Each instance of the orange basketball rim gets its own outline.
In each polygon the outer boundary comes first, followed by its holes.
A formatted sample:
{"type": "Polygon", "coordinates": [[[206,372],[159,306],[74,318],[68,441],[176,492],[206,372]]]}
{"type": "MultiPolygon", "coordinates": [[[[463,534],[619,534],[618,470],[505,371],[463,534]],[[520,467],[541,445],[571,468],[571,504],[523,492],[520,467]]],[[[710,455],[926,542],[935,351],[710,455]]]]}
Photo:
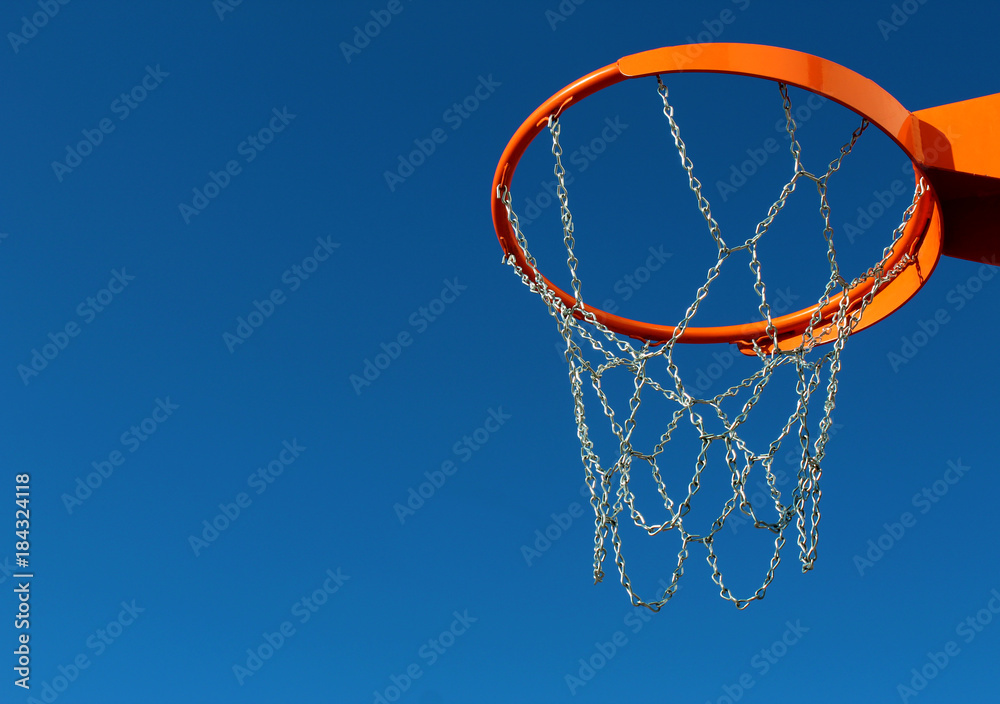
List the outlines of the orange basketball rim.
{"type": "MultiPolygon", "coordinates": [[[[922,287],[941,255],[986,262],[1000,250],[1000,93],[911,112],[874,82],[836,63],[794,50],[760,45],[721,43],[660,48],[627,56],[566,86],[542,104],[524,121],[504,150],[496,171],[491,196],[494,225],[503,250],[532,280],[538,273],[526,260],[499,194],[509,190],[517,164],[532,140],[548,125],[549,120],[593,93],[627,79],[674,73],[697,72],[732,74],[768,79],[812,91],[853,110],[889,136],[911,159],[917,179],[924,178],[926,189],[885,267],[887,271],[906,257],[916,265],[902,267],[899,275],[878,288],[856,329],[870,326],[899,309],[922,287]]],[[[756,323],[716,327],[687,327],[676,341],[688,343],[735,343],[750,355],[753,340],[766,350],[770,344],[765,321],[756,323]]],[[[675,327],[627,319],[585,304],[584,308],[610,329],[639,340],[666,341],[673,337],[675,327]]],[[[788,341],[790,347],[808,326],[814,310],[806,309],[773,319],[779,342],[788,341]]],[[[575,298],[542,277],[549,288],[570,308],[575,304],[575,298]]],[[[823,320],[831,320],[841,301],[837,296],[823,310],[823,320]]],[[[871,279],[851,293],[859,299],[874,285],[871,279]]],[[[836,330],[827,331],[819,342],[829,342],[836,338],[836,330]]]]}

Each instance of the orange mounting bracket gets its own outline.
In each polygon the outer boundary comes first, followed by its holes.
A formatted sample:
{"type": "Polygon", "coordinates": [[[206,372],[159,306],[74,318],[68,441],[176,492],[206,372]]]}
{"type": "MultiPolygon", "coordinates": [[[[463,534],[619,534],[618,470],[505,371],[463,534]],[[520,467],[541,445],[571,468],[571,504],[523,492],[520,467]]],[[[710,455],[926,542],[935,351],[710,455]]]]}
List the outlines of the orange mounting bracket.
{"type": "Polygon", "coordinates": [[[919,127],[921,163],[941,202],[943,218],[943,255],[993,264],[1000,251],[1000,93],[917,111],[912,115],[919,127]]]}

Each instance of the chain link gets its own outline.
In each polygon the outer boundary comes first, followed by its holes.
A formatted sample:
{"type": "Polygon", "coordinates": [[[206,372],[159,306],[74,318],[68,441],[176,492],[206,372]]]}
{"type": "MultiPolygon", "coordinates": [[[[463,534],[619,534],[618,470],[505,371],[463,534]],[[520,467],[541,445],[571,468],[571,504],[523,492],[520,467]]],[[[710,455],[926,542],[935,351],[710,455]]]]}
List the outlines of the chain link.
{"type": "Polygon", "coordinates": [[[559,118],[549,117],[560,213],[574,302],[570,307],[546,285],[529,251],[507,188],[501,186],[497,193],[532,274],[520,267],[512,254],[506,259],[526,286],[543,299],[563,338],[586,483],[595,517],[593,574],[596,583],[604,579],[609,537],[620,579],[633,604],[657,611],[677,592],[691,544],[703,544],[720,595],[741,610],[764,596],[780,563],[787,530],[794,521],[803,573],[815,567],[819,535],[822,464],[830,437],[843,347],[878,290],[915,262],[908,254],[887,272],[887,264],[926,187],[922,178],[879,263],[848,283],[840,273],[827,195],[828,184],[869,124],[865,119],[820,176],[804,167],[787,85],[779,83],[794,173],[748,240],[736,247],[728,247],[694,170],[663,81],[657,76],[657,87],[671,136],[699,210],[718,249],[718,258],[668,341],[661,344],[647,341],[640,346],[603,325],[583,305],[573,222],[562,160],[559,118]],[[762,368],[711,399],[692,396],[685,386],[673,357],[675,343],[694,317],[729,256],[743,249],[748,252],[761,314],[771,346],[766,353],[757,340],[751,342],[762,368]],[[816,183],[830,275],[797,348],[780,350],[756,247],[803,178],[816,183]],[[736,597],[725,584],[715,548],[715,537],[735,510],[752,520],[754,528],[774,533],[774,550],[761,585],[750,596],[736,597]],[[681,544],[671,579],[657,599],[644,600],[633,590],[622,551],[621,520],[626,511],[634,524],[651,535],[677,530],[681,544]],[[797,376],[795,408],[763,455],[751,451],[738,434],[778,367],[792,365],[797,376]],[[705,535],[688,532],[683,524],[708,466],[709,448],[722,441],[733,493],[705,535]],[[659,459],[684,417],[691,423],[702,442],[684,498],[669,496],[659,459]],[[645,454],[631,444],[644,394],[659,394],[677,406],[656,445],[645,454]],[[603,460],[596,452],[586,413],[584,390],[589,379],[619,447],[613,461],[603,460]],[[651,522],[638,510],[630,483],[634,466],[648,465],[666,513],[662,522],[651,522]],[[787,499],[782,498],[773,464],[783,442],[795,435],[800,453],[796,484],[787,499]],[[602,384],[605,373],[623,367],[635,377],[627,415],[620,421],[602,384]],[[745,488],[755,465],[762,467],[777,520],[762,521],[745,488]],[[813,394],[822,386],[826,370],[825,398],[816,440],[810,437],[808,407],[813,394]],[[721,406],[743,393],[750,394],[732,421],[721,406]],[[835,332],[830,352],[808,359],[817,343],[835,332]],[[836,311],[827,318],[822,311],[839,291],[841,298],[836,311]],[[725,432],[710,433],[703,413],[719,421],[725,432]],[[601,356],[601,363],[588,362],[582,350],[588,347],[601,356]],[[851,295],[864,282],[873,283],[859,301],[851,295]],[[663,363],[667,376],[654,379],[653,363],[663,363]]]}

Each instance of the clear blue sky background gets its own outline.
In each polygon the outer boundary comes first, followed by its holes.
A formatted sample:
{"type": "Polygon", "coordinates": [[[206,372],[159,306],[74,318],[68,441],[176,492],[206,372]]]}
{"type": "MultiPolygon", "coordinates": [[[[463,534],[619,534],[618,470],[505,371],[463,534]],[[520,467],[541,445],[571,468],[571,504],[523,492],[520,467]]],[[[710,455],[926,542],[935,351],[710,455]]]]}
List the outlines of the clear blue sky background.
{"type": "MultiPolygon", "coordinates": [[[[545,307],[502,265],[486,199],[496,162],[510,135],[535,106],[570,81],[632,52],[708,39],[779,45],[823,56],[871,77],[912,110],[996,92],[996,3],[909,2],[910,15],[888,2],[562,2],[276,2],[139,4],[16,0],[1,9],[0,276],[3,280],[1,553],[0,594],[4,702],[412,702],[421,704],[599,702],[951,702],[996,700],[1000,638],[996,514],[997,335],[992,329],[1000,283],[975,263],[944,259],[927,287],[898,314],[849,341],[824,477],[822,536],[816,571],[801,575],[792,539],[767,598],[741,613],[719,598],[701,552],[695,548],[679,595],[654,616],[632,609],[609,560],[605,584],[592,585],[592,517],[579,492],[583,478],[564,363],[545,307]],[[18,473],[30,473],[30,693],[15,686],[14,483],[18,473]],[[911,360],[890,359],[941,311],[946,320],[911,360]],[[523,550],[547,530],[558,537],[528,560],[523,550]],[[399,164],[422,144],[431,153],[410,171],[399,164]],[[355,34],[377,18],[390,21],[369,39],[355,34]],[[931,503],[918,496],[936,483],[948,491],[931,503]],[[858,563],[880,539],[886,549],[868,565],[858,563]],[[949,463],[971,468],[952,485],[949,463]]],[[[606,118],[626,125],[594,160],[579,154],[573,168],[583,271],[597,295],[636,315],[672,323],[711,262],[711,247],[681,180],[652,79],[596,97],[563,119],[568,154],[600,137],[606,118]],[[624,282],[646,263],[650,246],[669,255],[640,291],[624,282]]],[[[669,82],[679,121],[724,228],[753,228],[790,174],[777,91],[766,83],[683,76],[669,82]],[[783,146],[733,197],[723,200],[718,185],[769,138],[783,146]]],[[[814,194],[804,187],[769,252],[771,273],[791,302],[803,307],[821,284],[824,261],[814,194]]],[[[899,179],[910,192],[901,151],[868,132],[832,197],[838,236],[899,179]]],[[[764,574],[770,540],[746,527],[724,533],[723,566],[738,593],[750,594],[764,574]]],[[[820,104],[801,127],[806,164],[821,170],[855,126],[839,107],[820,104]]],[[[677,559],[673,534],[651,537],[626,535],[632,577],[647,596],[677,559]]],[[[898,204],[841,249],[856,273],[873,262],[900,212],[898,204]]],[[[527,232],[549,270],[558,271],[558,213],[548,206],[527,232]]],[[[541,143],[515,179],[515,205],[537,196],[551,166],[541,143]]],[[[720,323],[750,320],[753,299],[726,284],[705,314],[720,323]]],[[[787,392],[761,408],[761,438],[773,433],[794,402],[787,392]]],[[[668,466],[681,483],[694,463],[690,441],[668,466]]],[[[728,348],[686,357],[692,378],[728,348]]],[[[702,520],[721,506],[723,492],[705,489],[702,520]]]]}

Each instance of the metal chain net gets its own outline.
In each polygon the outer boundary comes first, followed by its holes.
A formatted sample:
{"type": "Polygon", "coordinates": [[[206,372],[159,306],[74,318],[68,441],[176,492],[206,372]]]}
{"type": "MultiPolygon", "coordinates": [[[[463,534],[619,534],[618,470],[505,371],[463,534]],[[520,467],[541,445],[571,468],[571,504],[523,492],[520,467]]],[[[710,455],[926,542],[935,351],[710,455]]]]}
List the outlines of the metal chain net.
{"type": "Polygon", "coordinates": [[[657,611],[676,593],[692,543],[703,545],[720,595],[741,610],[764,596],[780,563],[787,530],[794,521],[803,573],[812,569],[816,561],[821,498],[820,479],[834,411],[843,346],[877,291],[914,261],[907,256],[888,271],[886,265],[925,188],[922,178],[879,263],[851,281],[844,280],[838,265],[827,196],[828,184],[869,124],[865,119],[820,176],[804,168],[787,86],[778,83],[795,171],[750,238],[734,247],[727,244],[690,159],[663,82],[656,77],[670,133],[699,210],[718,251],[718,258],[667,342],[641,344],[608,329],[583,307],[582,285],[578,276],[573,223],[562,160],[559,118],[549,118],[564,242],[575,304],[568,307],[543,281],[513,209],[511,192],[502,186],[497,194],[506,207],[508,219],[534,276],[518,266],[513,255],[506,258],[526,286],[546,303],[564,341],[582,461],[595,517],[594,582],[602,582],[609,537],[620,579],[634,605],[657,611]],[[767,352],[755,340],[751,343],[762,367],[743,381],[712,397],[698,398],[686,388],[673,358],[675,344],[691,322],[729,256],[744,249],[749,254],[760,311],[772,344],[767,352]],[[814,183],[819,196],[830,276],[798,347],[780,351],[756,248],[800,182],[814,183]],[[737,509],[752,521],[754,527],[774,534],[774,551],[760,586],[750,596],[736,597],[725,583],[713,542],[729,516],[737,509]],[[656,599],[644,600],[632,589],[618,530],[626,515],[650,535],[676,530],[682,540],[671,579],[656,599]],[[795,368],[797,403],[775,439],[762,454],[749,449],[738,433],[777,369],[785,365],[795,368]],[[721,442],[733,492],[706,534],[687,532],[683,523],[707,468],[709,449],[721,442]],[[669,496],[658,459],[680,423],[685,419],[693,425],[702,441],[685,496],[669,496]],[[643,395],[659,394],[677,406],[652,451],[640,452],[631,443],[643,395]],[[595,451],[584,401],[584,383],[591,383],[618,444],[618,457],[602,460],[595,451]],[[633,469],[649,468],[666,512],[663,522],[651,522],[637,509],[630,485],[633,469]],[[801,450],[796,485],[787,499],[778,488],[773,463],[783,441],[794,436],[801,450]],[[615,412],[601,383],[605,373],[622,366],[636,377],[628,408],[615,412]],[[762,519],[746,492],[749,474],[756,464],[762,468],[777,517],[772,523],[762,519]],[[826,369],[825,395],[817,438],[812,442],[807,422],[809,402],[822,383],[826,369]],[[822,335],[836,332],[830,350],[821,356],[809,355],[822,335]],[[741,393],[750,395],[733,418],[721,405],[741,393]],[[823,321],[822,308],[839,293],[844,294],[834,315],[823,321]],[[718,418],[724,432],[709,432],[704,416],[718,418]],[[871,279],[871,288],[858,300],[857,287],[871,279]],[[582,353],[589,347],[601,362],[591,364],[582,353]]]}

